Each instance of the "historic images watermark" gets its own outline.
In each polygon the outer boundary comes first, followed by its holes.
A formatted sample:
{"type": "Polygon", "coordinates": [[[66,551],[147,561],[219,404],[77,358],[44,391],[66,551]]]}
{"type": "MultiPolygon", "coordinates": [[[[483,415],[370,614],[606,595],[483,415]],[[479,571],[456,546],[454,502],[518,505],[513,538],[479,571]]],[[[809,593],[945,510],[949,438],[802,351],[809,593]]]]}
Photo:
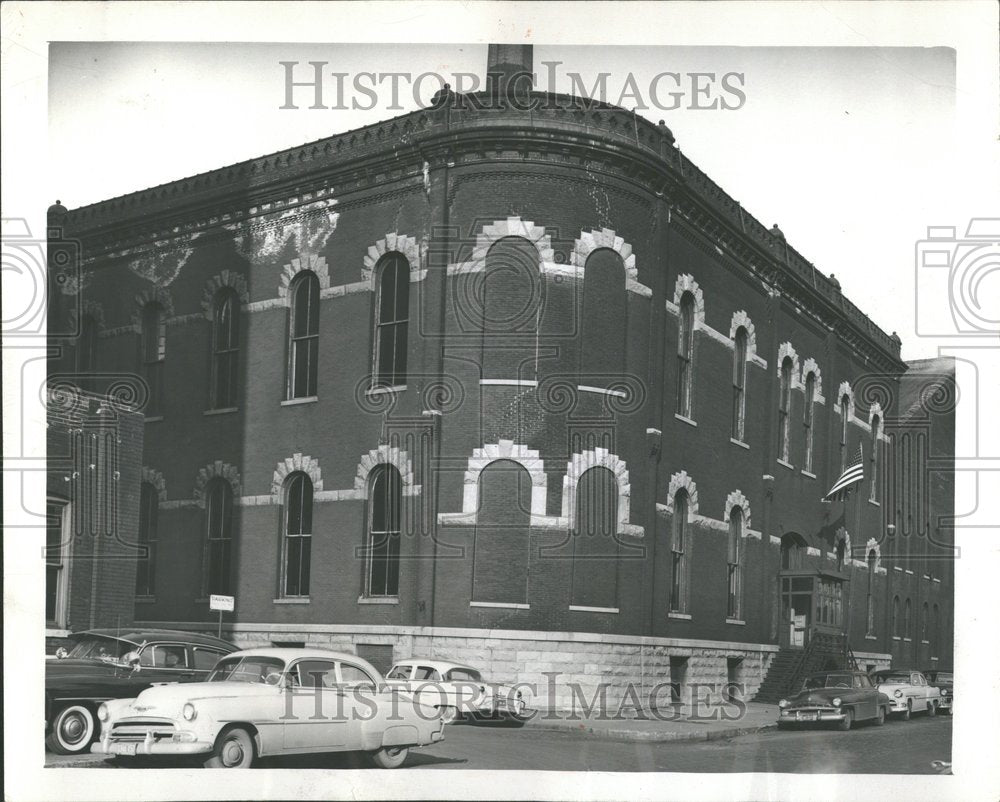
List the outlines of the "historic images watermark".
{"type": "MultiPolygon", "coordinates": [[[[419,108],[428,108],[439,90],[449,88],[458,96],[455,102],[481,108],[489,104],[490,99],[477,95],[502,76],[458,72],[448,75],[435,72],[346,72],[338,70],[327,61],[280,61],[283,97],[280,110],[370,110],[380,107],[387,111],[401,111],[410,99],[419,108]]],[[[562,72],[569,84],[569,93],[573,98],[613,104],[639,111],[651,110],[674,111],[679,109],[733,111],[743,108],[747,101],[746,74],[738,72],[677,72],[668,70],[656,73],[648,80],[639,80],[632,72],[624,75],[600,72],[588,83],[580,73],[571,71],[562,72]]],[[[550,93],[531,95],[540,75],[523,71],[510,77],[508,105],[524,110],[562,109],[568,97],[554,94],[554,88],[560,83],[562,61],[542,61],[550,93]]]]}

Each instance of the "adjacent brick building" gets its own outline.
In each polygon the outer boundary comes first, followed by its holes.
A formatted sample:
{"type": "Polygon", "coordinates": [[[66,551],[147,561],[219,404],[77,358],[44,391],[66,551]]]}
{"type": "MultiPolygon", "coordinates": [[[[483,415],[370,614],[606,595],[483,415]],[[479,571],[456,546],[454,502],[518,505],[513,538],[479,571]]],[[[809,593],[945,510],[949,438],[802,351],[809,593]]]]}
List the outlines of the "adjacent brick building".
{"type": "MultiPolygon", "coordinates": [[[[147,389],[142,471],[147,485],[142,540],[156,539],[155,562],[140,572],[134,618],[172,627],[210,627],[209,593],[232,593],[237,606],[228,628],[237,643],[314,643],[356,649],[385,668],[391,659],[432,652],[470,661],[496,677],[538,683],[537,703],[566,704],[569,681],[650,687],[669,680],[685,699],[693,682],[743,682],[753,694],[776,654],[823,635],[849,645],[860,664],[951,662],[951,582],[947,525],[911,530],[901,523],[918,497],[897,492],[900,443],[916,425],[926,377],[900,360],[900,339],[881,330],[773,229],[765,228],[683,155],[670,130],[605,103],[537,93],[510,96],[500,79],[476,97],[439,91],[433,107],[268,156],[67,212],[65,236],[80,240],[83,257],[80,290],[96,371],[134,371],[147,389]],[[847,503],[822,499],[862,442],[866,480],[847,503]],[[925,602],[940,616],[919,643],[892,630],[896,595],[916,622],[925,602]],[[932,529],[941,547],[932,555],[917,539],[932,529]],[[553,690],[546,672],[562,672],[553,690]]],[[[953,449],[953,408],[936,403],[926,431],[946,463],[953,449]]],[[[530,48],[490,48],[500,76],[530,68],[530,48]]],[[[923,522],[952,514],[950,477],[935,484],[923,522]]],[[[925,457],[908,449],[909,470],[925,473],[925,457]]],[[[938,370],[933,386],[952,387],[951,372],[938,370]]]]}

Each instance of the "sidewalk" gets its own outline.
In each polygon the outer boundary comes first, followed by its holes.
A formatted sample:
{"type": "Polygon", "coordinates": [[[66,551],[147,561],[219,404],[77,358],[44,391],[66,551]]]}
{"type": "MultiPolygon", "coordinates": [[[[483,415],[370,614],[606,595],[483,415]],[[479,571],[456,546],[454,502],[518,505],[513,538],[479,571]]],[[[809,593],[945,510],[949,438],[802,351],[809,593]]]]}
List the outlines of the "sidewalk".
{"type": "Polygon", "coordinates": [[[676,720],[661,721],[647,712],[648,719],[624,718],[615,720],[612,713],[605,717],[586,717],[583,711],[577,711],[574,719],[571,713],[540,711],[525,725],[525,729],[570,732],[609,740],[651,742],[700,741],[729,738],[777,728],[778,705],[749,702],[740,718],[732,718],[735,711],[732,706],[710,708],[701,712],[702,718],[690,718],[686,713],[679,715],[661,711],[659,716],[676,720]]]}

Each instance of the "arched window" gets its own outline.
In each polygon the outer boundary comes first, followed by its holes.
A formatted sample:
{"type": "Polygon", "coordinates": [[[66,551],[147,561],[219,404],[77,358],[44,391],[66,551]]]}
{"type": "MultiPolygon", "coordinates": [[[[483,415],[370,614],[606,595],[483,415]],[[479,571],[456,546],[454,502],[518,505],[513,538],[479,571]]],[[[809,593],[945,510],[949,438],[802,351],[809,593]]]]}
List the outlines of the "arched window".
{"type": "Polygon", "coordinates": [[[688,291],[683,294],[680,302],[679,311],[677,396],[677,414],[687,418],[692,418],[693,355],[694,336],[695,297],[692,292],[688,291]]]}
{"type": "Polygon", "coordinates": [[[741,572],[740,568],[742,547],[743,517],[743,510],[739,507],[733,507],[730,511],[727,557],[728,589],[727,617],[733,619],[739,619],[741,612],[740,598],[741,594],[741,572]]]}
{"type": "Polygon", "coordinates": [[[141,334],[140,339],[141,361],[141,373],[147,385],[149,394],[146,415],[153,416],[159,415],[162,407],[163,366],[165,358],[165,331],[163,307],[159,303],[150,302],[143,307],[141,317],[141,334]]]}
{"type": "Polygon", "coordinates": [[[590,378],[582,383],[604,387],[625,371],[627,324],[627,294],[625,288],[625,268],[619,253],[602,247],[592,252],[586,261],[583,284],[583,312],[581,318],[583,348],[580,356],[581,372],[590,378]]]}
{"type": "Polygon", "coordinates": [[[527,604],[529,539],[531,506],[531,479],[526,469],[518,463],[510,460],[497,460],[486,466],[479,475],[478,483],[479,503],[474,543],[472,600],[480,602],[527,604]]]}
{"type": "Polygon", "coordinates": [[[406,257],[396,252],[392,252],[383,257],[376,269],[377,276],[375,333],[374,376],[374,386],[381,387],[399,386],[406,383],[407,369],[406,363],[409,304],[410,267],[406,257]]]}
{"type": "Polygon", "coordinates": [[[399,565],[402,495],[401,477],[398,470],[392,465],[382,464],[372,470],[369,478],[367,556],[365,583],[365,595],[371,597],[397,597],[399,592],[399,565]]]}
{"type": "Polygon", "coordinates": [[[732,421],[732,438],[743,443],[745,434],[745,407],[746,379],[747,373],[746,366],[748,343],[748,333],[746,327],[740,326],[736,332],[735,341],[733,369],[733,398],[732,421]]]}
{"type": "Polygon", "coordinates": [[[577,485],[575,500],[574,539],[574,552],[571,605],[611,609],[618,607],[617,581],[619,546],[617,539],[618,499],[617,480],[611,471],[603,467],[594,467],[583,473],[577,485]]]}
{"type": "Polygon", "coordinates": [[[933,607],[933,645],[931,652],[936,655],[938,654],[941,648],[941,621],[939,605],[935,604],[933,607]]]}
{"type": "Polygon", "coordinates": [[[907,598],[904,604],[903,629],[903,637],[908,640],[912,638],[911,621],[911,600],[907,598]]]}
{"type": "Polygon", "coordinates": [[[920,640],[925,643],[928,642],[929,633],[928,629],[929,609],[929,604],[925,601],[922,606],[920,629],[920,640]]]}
{"type": "Polygon", "coordinates": [[[893,597],[892,606],[892,616],[891,629],[893,636],[897,638],[900,636],[899,622],[900,604],[900,599],[898,595],[893,597]]]}
{"type": "Polygon", "coordinates": [[[789,463],[790,457],[790,418],[793,360],[787,355],[781,364],[779,406],[779,452],[781,460],[789,463]]]}
{"type": "Polygon", "coordinates": [[[152,596],[155,592],[155,566],[157,537],[158,493],[154,485],[149,482],[142,482],[140,488],[139,524],[137,536],[137,546],[136,586],[135,590],[136,596],[152,596]]]}
{"type": "Polygon", "coordinates": [[[93,385],[93,380],[90,374],[97,370],[98,322],[90,315],[85,315],[80,318],[80,328],[76,351],[76,371],[79,376],[80,385],[85,388],[95,389],[93,385]]]}
{"type": "Polygon", "coordinates": [[[239,339],[239,300],[235,291],[231,288],[225,288],[217,294],[213,308],[212,341],[211,403],[213,409],[222,409],[237,406],[237,382],[239,339]]]}
{"type": "Polygon", "coordinates": [[[284,483],[283,536],[283,572],[282,597],[308,597],[310,592],[311,554],[311,542],[313,527],[313,483],[308,475],[300,471],[288,474],[284,483]]]}
{"type": "Polygon", "coordinates": [[[876,551],[873,549],[868,552],[867,559],[868,572],[867,583],[866,606],[866,635],[875,636],[875,617],[874,594],[874,588],[877,560],[876,551]]]}
{"type": "Polygon", "coordinates": [[[232,595],[233,585],[232,569],[233,557],[233,492],[230,483],[223,478],[217,477],[209,481],[205,494],[206,545],[205,576],[207,594],[232,595]]]}
{"type": "Polygon", "coordinates": [[[780,547],[781,551],[781,569],[786,570],[796,570],[803,567],[803,558],[807,547],[805,542],[800,535],[793,533],[788,533],[781,538],[781,543],[780,547]]]}
{"type": "Polygon", "coordinates": [[[871,426],[871,433],[870,472],[871,476],[870,491],[870,500],[873,502],[879,502],[878,486],[879,478],[878,474],[879,462],[879,435],[881,423],[879,416],[874,415],[871,426]]]}
{"type": "Polygon", "coordinates": [[[674,500],[672,536],[671,541],[671,562],[670,597],[669,608],[671,612],[686,612],[687,604],[687,577],[686,554],[688,535],[688,518],[689,500],[687,491],[683,489],[677,491],[674,500]]]}
{"type": "Polygon", "coordinates": [[[841,466],[841,471],[846,470],[846,461],[848,457],[847,451],[848,429],[850,410],[850,395],[844,394],[840,400],[841,421],[840,444],[841,466]]]}
{"type": "Polygon", "coordinates": [[[805,449],[804,469],[809,472],[813,472],[813,438],[814,410],[816,387],[816,377],[813,372],[809,372],[805,381],[805,402],[803,414],[805,449]]]}
{"type": "MultiPolygon", "coordinates": [[[[539,254],[535,243],[519,236],[507,236],[493,243],[486,255],[479,293],[482,305],[482,317],[474,324],[481,327],[481,369],[483,378],[536,378],[535,371],[537,334],[541,323],[539,315],[543,286],[538,266],[539,254]]],[[[474,297],[476,277],[469,277],[471,284],[467,294],[474,297]]]]}
{"type": "Polygon", "coordinates": [[[318,276],[310,271],[302,271],[293,280],[290,290],[291,303],[288,384],[288,399],[307,398],[317,395],[319,328],[319,301],[320,289],[318,276]]]}
{"type": "Polygon", "coordinates": [[[842,571],[845,569],[847,556],[846,553],[846,542],[843,538],[837,541],[836,550],[836,559],[838,571],[842,571]]]}

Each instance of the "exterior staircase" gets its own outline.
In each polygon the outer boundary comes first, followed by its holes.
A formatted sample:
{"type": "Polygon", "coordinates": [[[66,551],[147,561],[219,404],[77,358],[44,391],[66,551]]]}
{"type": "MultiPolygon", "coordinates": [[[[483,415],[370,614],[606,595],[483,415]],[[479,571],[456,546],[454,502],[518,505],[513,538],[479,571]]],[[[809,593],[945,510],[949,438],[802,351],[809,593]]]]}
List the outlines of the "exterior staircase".
{"type": "Polygon", "coordinates": [[[754,701],[770,703],[776,703],[782,699],[794,694],[799,688],[804,677],[815,672],[856,667],[853,654],[842,635],[814,632],[805,649],[782,648],[772,661],[762,683],[754,697],[754,701]]]}

